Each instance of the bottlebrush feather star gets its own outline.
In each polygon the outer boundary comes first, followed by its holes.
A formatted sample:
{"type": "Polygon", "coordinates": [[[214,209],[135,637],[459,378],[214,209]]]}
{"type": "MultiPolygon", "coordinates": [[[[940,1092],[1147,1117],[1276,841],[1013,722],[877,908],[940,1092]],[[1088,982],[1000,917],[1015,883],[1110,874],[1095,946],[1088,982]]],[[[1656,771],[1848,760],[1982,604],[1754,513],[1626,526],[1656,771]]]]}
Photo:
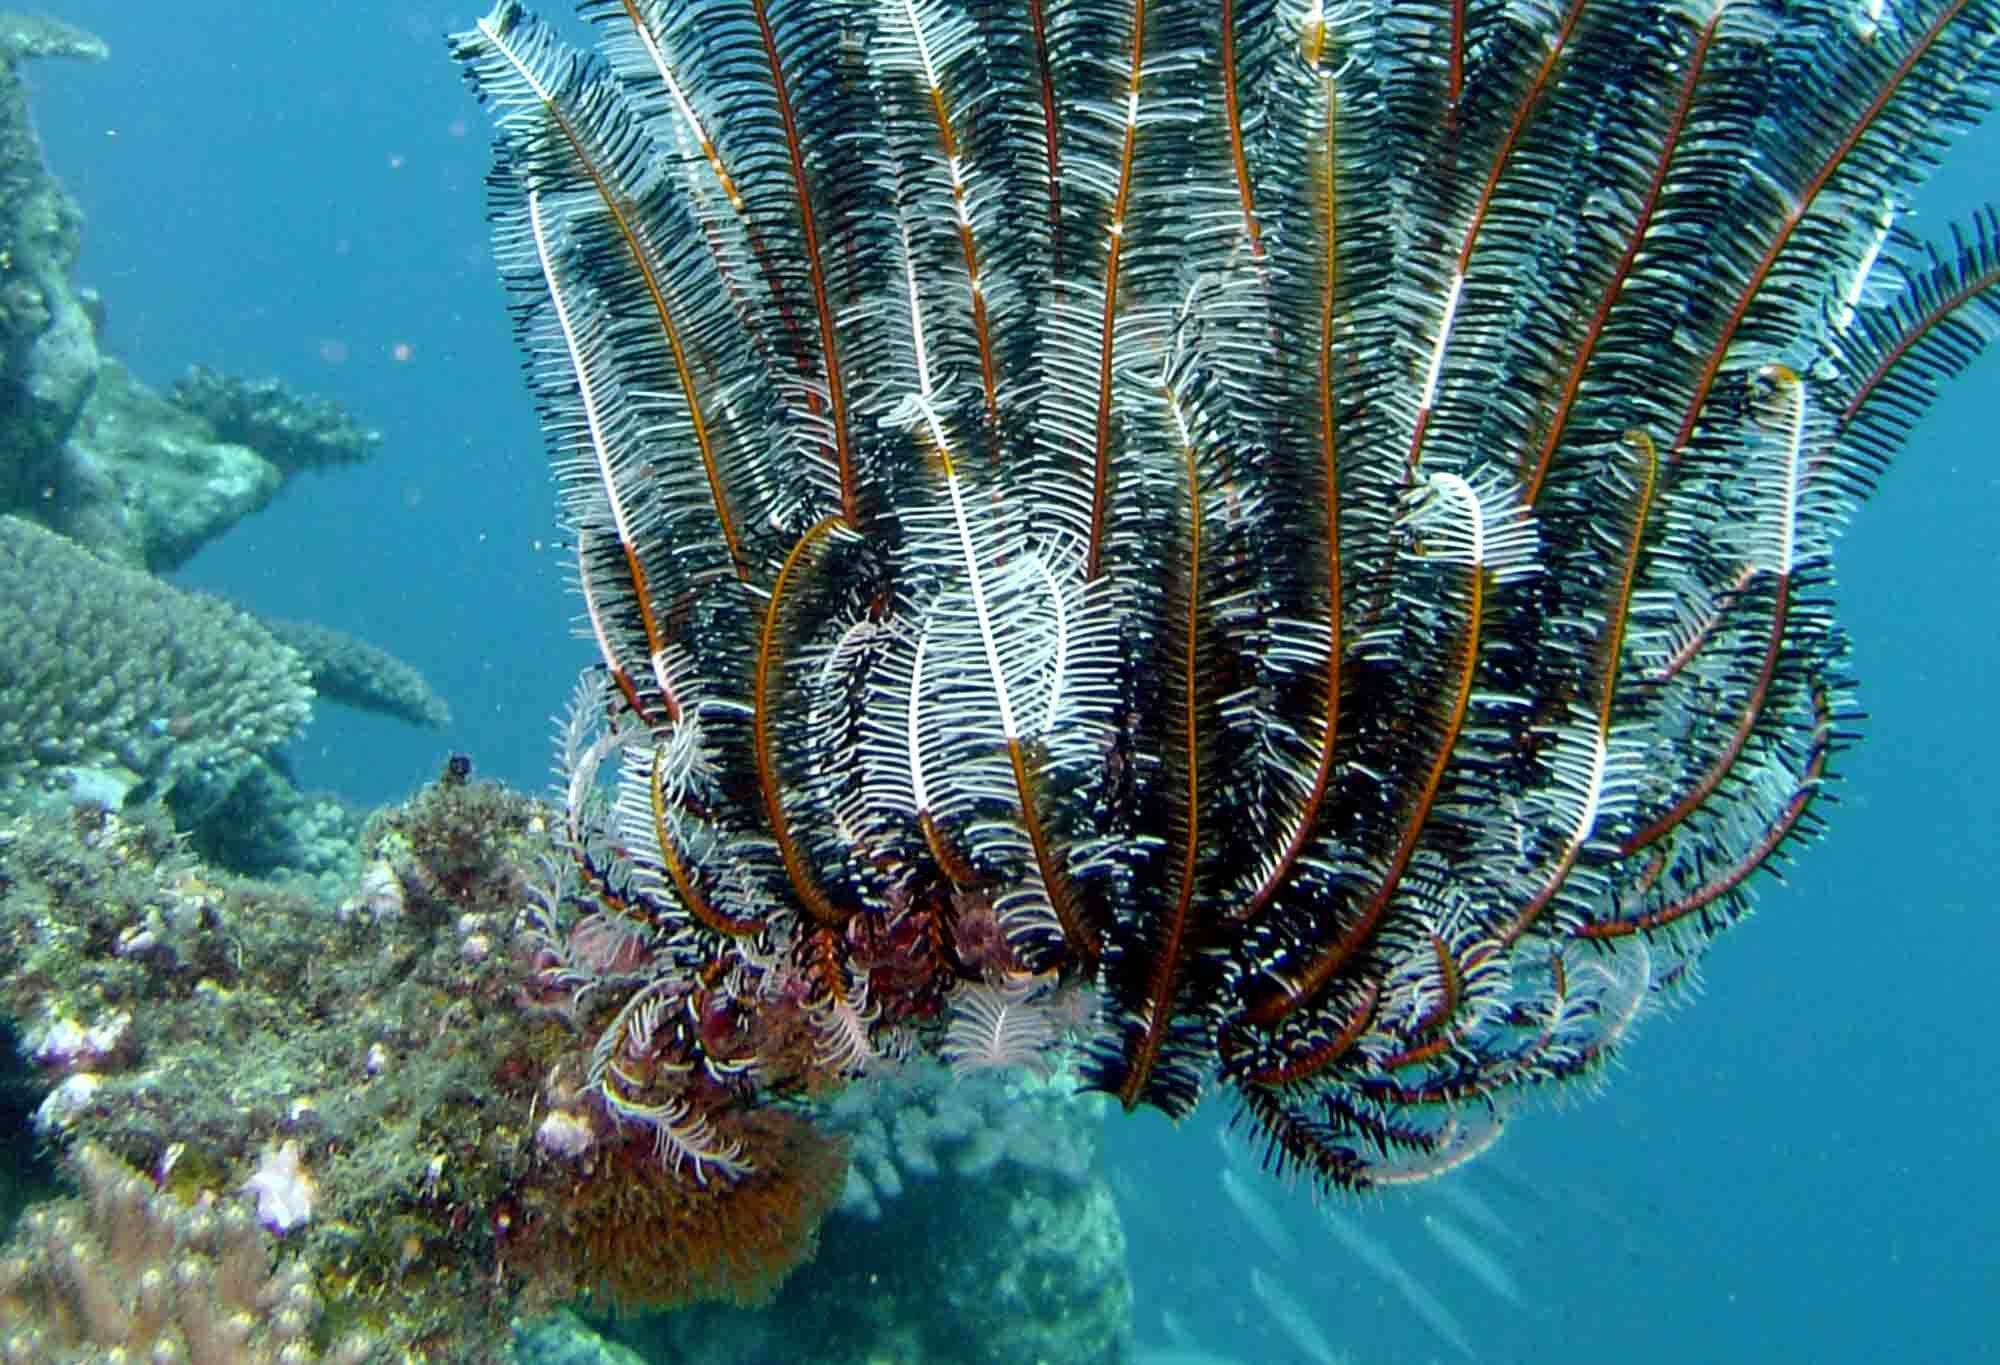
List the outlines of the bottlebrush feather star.
{"type": "Polygon", "coordinates": [[[725,1187],[761,1160],[732,1115],[984,1029],[1001,1002],[1096,1001],[1088,1079],[1124,1102],[1183,1113],[1214,1083],[1234,1091],[1280,1164],[1347,1186],[1421,1178],[1477,1152],[1522,1091],[1593,1075],[1647,1003],[1681,988],[1713,935],[1748,911],[1753,876],[1807,835],[1854,710],[1829,588],[1833,539],[1933,397],[2000,325],[2000,227],[1989,210],[1937,251],[1904,234],[1907,197],[1951,137],[1983,113],[2000,65],[1996,0],[1512,0],[1022,0],[586,0],[602,51],[582,56],[508,0],[454,45],[500,128],[493,188],[500,258],[550,443],[595,665],[563,737],[573,863],[539,908],[548,987],[599,1000],[603,1033],[584,1087],[613,1126],[647,1128],[677,1170],[725,1187]]]}

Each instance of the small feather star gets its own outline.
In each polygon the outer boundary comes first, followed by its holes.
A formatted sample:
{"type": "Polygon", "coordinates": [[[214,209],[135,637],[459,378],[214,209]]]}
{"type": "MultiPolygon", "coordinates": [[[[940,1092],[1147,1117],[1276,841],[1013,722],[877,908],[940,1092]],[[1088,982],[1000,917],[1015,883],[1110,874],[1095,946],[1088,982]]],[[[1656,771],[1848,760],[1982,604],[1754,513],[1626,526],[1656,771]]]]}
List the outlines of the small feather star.
{"type": "Polygon", "coordinates": [[[303,1166],[298,1142],[294,1140],[265,1152],[255,1173],[242,1186],[256,1196],[258,1218],[270,1231],[281,1236],[310,1220],[318,1194],[316,1182],[303,1166]]]}

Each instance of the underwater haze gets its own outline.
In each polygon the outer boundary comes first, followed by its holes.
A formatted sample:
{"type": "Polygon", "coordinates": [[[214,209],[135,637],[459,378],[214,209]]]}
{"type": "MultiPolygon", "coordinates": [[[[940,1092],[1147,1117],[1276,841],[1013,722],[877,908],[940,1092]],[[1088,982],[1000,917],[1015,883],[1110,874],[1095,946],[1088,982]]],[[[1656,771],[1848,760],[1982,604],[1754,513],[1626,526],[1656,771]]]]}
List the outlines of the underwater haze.
{"type": "MultiPolygon", "coordinates": [[[[2000,672],[2000,359],[1990,354],[1948,392],[1838,546],[1839,596],[1867,718],[1861,745],[1841,757],[1829,832],[1759,891],[1759,911],[1708,957],[1700,1006],[1644,1025],[1602,1095],[1561,1112],[1524,1112],[1489,1156],[1431,1188],[1316,1206],[1304,1186],[1285,1189],[1211,1135],[1229,1116],[1213,1106],[1176,1128],[1152,1116],[1112,1123],[1106,1144],[1130,1242],[1139,1342],[1160,1361],[1206,1359],[1382,1362],[1968,1362],[1993,1359],[2000,1298],[2000,1099],[1995,775],[2000,759],[1992,702],[2000,672]]],[[[334,397],[385,439],[369,463],[306,476],[174,576],[266,615],[314,620],[365,637],[417,665],[452,705],[443,736],[325,706],[289,752],[300,783],[367,805],[401,799],[460,750],[481,774],[536,791],[548,781],[551,722],[587,657],[555,545],[554,490],[493,268],[482,179],[490,162],[486,122],[445,53],[444,36],[477,17],[473,5],[209,0],[174,6],[79,0],[50,9],[109,41],[110,61],[27,67],[48,164],[88,215],[79,278],[106,299],[106,347],[158,389],[195,364],[334,397]]],[[[2000,193],[2000,123],[1952,149],[1911,226],[1928,237],[2000,193]]]]}

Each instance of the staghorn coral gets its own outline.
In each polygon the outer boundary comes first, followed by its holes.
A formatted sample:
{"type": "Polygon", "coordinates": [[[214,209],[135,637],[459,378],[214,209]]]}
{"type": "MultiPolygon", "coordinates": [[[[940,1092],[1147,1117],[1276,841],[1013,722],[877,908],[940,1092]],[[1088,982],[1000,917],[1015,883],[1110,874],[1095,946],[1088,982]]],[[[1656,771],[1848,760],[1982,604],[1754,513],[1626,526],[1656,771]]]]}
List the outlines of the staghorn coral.
{"type": "Polygon", "coordinates": [[[381,432],[361,426],[335,400],[298,393],[277,378],[254,381],[220,375],[197,364],[173,386],[168,401],[207,422],[219,440],[252,448],[288,476],[303,471],[366,460],[382,441],[381,432]]]}
{"type": "Polygon", "coordinates": [[[103,1149],[86,1143],[71,1151],[69,1162],[83,1189],[82,1197],[32,1209],[0,1259],[0,1360],[10,1365],[68,1365],[119,1359],[192,1365],[360,1365],[378,1357],[374,1341],[364,1333],[349,1334],[320,1351],[322,1306],[311,1266],[296,1253],[273,1259],[274,1243],[240,1201],[184,1203],[103,1149]]]}
{"type": "Polygon", "coordinates": [[[320,624],[264,618],[262,623],[278,640],[295,650],[304,662],[317,695],[435,729],[449,725],[450,714],[448,706],[417,669],[380,648],[345,633],[320,624]]]}
{"type": "Polygon", "coordinates": [[[0,660],[0,785],[81,787],[83,795],[123,794],[135,787],[198,801],[221,799],[257,757],[295,733],[307,718],[311,692],[298,657],[243,613],[215,599],[173,588],[142,573],[114,566],[20,518],[0,517],[0,636],[9,642],[0,660]]]}

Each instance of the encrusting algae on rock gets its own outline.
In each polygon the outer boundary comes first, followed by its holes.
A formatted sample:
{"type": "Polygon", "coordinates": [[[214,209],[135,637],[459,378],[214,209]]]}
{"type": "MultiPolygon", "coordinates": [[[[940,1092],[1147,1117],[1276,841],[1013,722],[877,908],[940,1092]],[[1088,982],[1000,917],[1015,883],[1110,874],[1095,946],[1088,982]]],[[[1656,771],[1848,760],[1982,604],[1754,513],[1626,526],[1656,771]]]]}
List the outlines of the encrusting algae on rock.
{"type": "Polygon", "coordinates": [[[334,904],[201,868],[160,822],[92,809],[16,819],[0,836],[0,1008],[25,1024],[30,1056],[49,1095],[37,1122],[46,1140],[131,1164],[162,1197],[235,1209],[300,1258],[333,1319],[432,1360],[478,1360],[500,1349],[511,1318],[580,1297],[631,1310],[708,1298],[760,1303],[814,1248],[816,1230],[846,1184],[844,1142],[781,1108],[747,1110],[727,1123],[746,1178],[705,1180],[674,1166],[643,1127],[613,1124],[575,1093],[611,999],[552,1008],[538,999],[528,883],[549,855],[547,808],[490,784],[451,777],[374,820],[365,839],[372,891],[334,904]],[[555,1113],[569,1113],[588,1142],[537,1138],[555,1113]]]}
{"type": "MultiPolygon", "coordinates": [[[[361,1333],[391,1359],[466,1362],[503,1359],[513,1322],[572,1302],[622,1314],[693,1304],[764,1305],[830,1234],[846,1245],[892,1246],[903,1218],[929,1219],[928,1202],[887,1177],[892,1154],[870,1135],[905,1131],[913,1187],[940,1153],[963,1166],[963,1133],[919,1143],[902,1090],[849,1089],[834,1108],[804,1102],[826,1086],[795,1069],[767,1103],[711,1106],[700,1168],[643,1124],[617,1121],[590,1077],[601,1043],[636,989],[608,975],[587,991],[548,961],[551,925],[586,944],[600,967],[639,970],[646,957],[566,902],[551,909],[551,808],[470,777],[458,762],[436,784],[370,822],[361,855],[368,872],[338,899],[217,873],[199,863],[156,813],[118,814],[91,807],[19,817],[0,829],[0,1013],[20,1022],[24,1057],[46,1095],[36,1126],[93,1190],[103,1170],[162,1209],[210,1209],[265,1249],[314,1295],[317,1350],[361,1333]],[[870,1142],[872,1181],[857,1187],[848,1177],[849,1140],[870,1142]],[[833,1212],[858,1188],[854,1214],[833,1212]]],[[[1002,1211],[1039,1199],[1110,1223],[1076,1247],[1123,1246],[1080,1131],[1048,1162],[1020,1143],[1023,1181],[974,1168],[1002,1211]]],[[[1074,1248],[1062,1237],[1034,1235],[995,1249],[972,1228],[948,1237],[941,1225],[924,1239],[942,1261],[1032,1258],[1060,1283],[1074,1248]]],[[[1123,1263],[1092,1252],[1090,1360],[1123,1332],[1123,1263]]],[[[916,1327],[858,1316],[837,1358],[863,1360],[884,1338],[916,1327]]],[[[788,1067],[812,1067],[811,1032],[765,1035],[788,1067]]],[[[627,1052],[617,1060],[633,1102],[659,1057],[627,1052]]],[[[1034,1105],[1037,1123],[1087,1122],[1049,1096],[1034,1105]]],[[[808,1277],[800,1304],[844,1280],[835,1264],[808,1277]]],[[[44,1313],[44,1299],[16,1296],[10,1312],[44,1313]]],[[[14,1251],[34,1256],[35,1223],[14,1251]]]]}

